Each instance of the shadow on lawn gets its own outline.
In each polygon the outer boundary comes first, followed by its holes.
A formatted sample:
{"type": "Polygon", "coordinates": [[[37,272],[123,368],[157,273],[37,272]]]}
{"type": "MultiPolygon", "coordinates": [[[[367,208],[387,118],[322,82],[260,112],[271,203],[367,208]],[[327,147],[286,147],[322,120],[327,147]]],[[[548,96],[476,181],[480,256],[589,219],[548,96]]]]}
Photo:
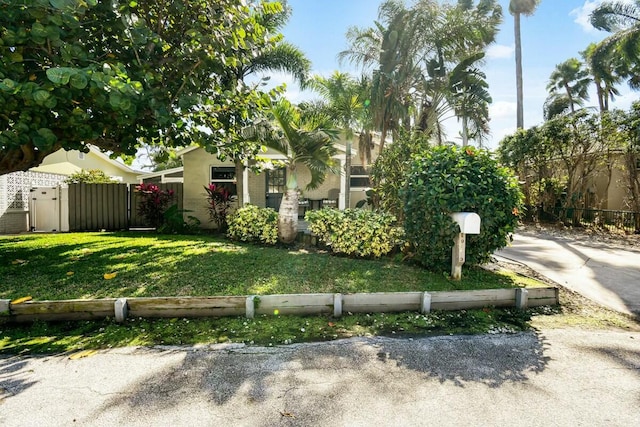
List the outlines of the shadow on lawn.
{"type": "Polygon", "coordinates": [[[16,299],[27,292],[37,300],[50,299],[93,298],[139,296],[188,296],[326,292],[334,293],[443,290],[514,287],[513,279],[476,269],[466,269],[463,281],[454,282],[441,275],[430,273],[422,269],[388,259],[376,260],[359,260],[298,250],[255,246],[232,242],[219,237],[205,236],[173,236],[150,234],[110,233],[98,235],[94,240],[72,244],[50,245],[46,247],[15,247],[10,257],[26,260],[29,264],[0,266],[0,271],[5,277],[5,288],[0,295],[16,299]],[[118,273],[112,281],[103,279],[104,273],[118,273]]]}

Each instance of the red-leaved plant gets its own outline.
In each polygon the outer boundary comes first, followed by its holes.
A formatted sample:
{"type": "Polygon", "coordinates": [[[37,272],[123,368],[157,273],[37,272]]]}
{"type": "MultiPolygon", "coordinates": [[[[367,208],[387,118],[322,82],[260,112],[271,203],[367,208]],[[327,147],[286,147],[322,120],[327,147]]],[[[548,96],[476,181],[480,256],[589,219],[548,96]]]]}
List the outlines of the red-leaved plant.
{"type": "Polygon", "coordinates": [[[211,221],[215,222],[219,231],[224,232],[228,228],[227,217],[232,204],[231,195],[230,191],[221,185],[212,184],[204,187],[207,192],[208,209],[211,221]]]}
{"type": "Polygon", "coordinates": [[[164,213],[172,202],[174,198],[174,190],[161,190],[156,184],[146,184],[144,183],[136,186],[136,190],[139,194],[138,211],[139,215],[145,219],[148,225],[155,228],[159,228],[164,222],[164,213]]]}

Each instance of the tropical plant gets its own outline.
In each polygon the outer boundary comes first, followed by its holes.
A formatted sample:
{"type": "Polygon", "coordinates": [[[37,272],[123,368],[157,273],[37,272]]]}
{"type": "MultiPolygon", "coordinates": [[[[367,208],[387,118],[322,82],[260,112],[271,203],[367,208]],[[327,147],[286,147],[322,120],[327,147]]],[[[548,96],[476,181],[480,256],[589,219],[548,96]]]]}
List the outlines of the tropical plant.
{"type": "Polygon", "coordinates": [[[366,258],[376,258],[386,255],[403,244],[402,238],[403,234],[402,228],[397,226],[396,219],[392,215],[360,209],[353,209],[339,210],[326,208],[321,210],[310,211],[306,213],[305,220],[309,222],[309,230],[315,235],[336,254],[366,258]]]}
{"type": "Polygon", "coordinates": [[[64,181],[64,183],[69,184],[88,183],[86,184],[105,183],[115,183],[119,182],[109,176],[103,171],[94,169],[88,170],[84,170],[84,169],[67,177],[64,181]]]}
{"type": "Polygon", "coordinates": [[[620,69],[623,65],[619,57],[611,58],[607,61],[599,62],[595,61],[595,52],[598,44],[592,43],[581,54],[586,63],[594,83],[598,100],[599,109],[602,114],[609,110],[609,103],[620,93],[615,86],[621,82],[620,69]]]}
{"type": "Polygon", "coordinates": [[[373,27],[366,29],[352,28],[347,35],[351,47],[340,54],[341,59],[348,59],[371,72],[371,111],[374,128],[381,132],[380,153],[384,149],[386,137],[389,132],[395,140],[401,128],[408,130],[415,126],[439,142],[443,141],[444,137],[441,123],[448,113],[452,112],[463,120],[463,124],[472,123],[478,136],[486,130],[487,114],[486,82],[476,66],[471,67],[472,63],[482,58],[477,56],[495,39],[498,25],[502,18],[501,9],[495,0],[484,0],[475,5],[470,1],[461,1],[455,4],[441,4],[433,0],[420,0],[408,7],[401,0],[387,0],[380,6],[378,20],[373,27]],[[462,79],[460,73],[463,69],[468,73],[469,79],[462,79]],[[464,97],[475,91],[480,96],[464,97]],[[457,74],[454,78],[451,74],[457,66],[457,74]]]}
{"type": "Polygon", "coordinates": [[[396,141],[385,150],[376,160],[371,171],[371,176],[374,183],[374,203],[379,209],[396,217],[401,224],[404,220],[404,193],[411,165],[412,156],[428,149],[430,143],[423,133],[401,131],[396,141]]]}
{"type": "Polygon", "coordinates": [[[257,18],[282,12],[280,3],[234,0],[181,0],[169,2],[154,1],[40,0],[26,2],[21,0],[1,0],[0,5],[0,149],[0,174],[28,169],[39,164],[45,156],[61,148],[82,150],[89,143],[111,153],[134,155],[140,143],[171,146],[186,146],[196,143],[223,153],[247,152],[245,142],[236,138],[244,119],[266,108],[271,94],[262,93],[256,88],[229,79],[229,70],[247,63],[274,46],[281,36],[270,32],[257,18]]]}
{"type": "Polygon", "coordinates": [[[234,240],[271,245],[275,245],[278,241],[278,213],[274,210],[270,208],[262,208],[248,204],[235,211],[229,218],[227,235],[234,240]]]}
{"type": "Polygon", "coordinates": [[[517,128],[520,129],[524,127],[523,98],[523,84],[522,61],[521,32],[521,15],[529,16],[533,15],[541,0],[510,0],[509,7],[509,12],[514,16],[515,55],[516,65],[517,122],[517,128]]]}
{"type": "MultiPolygon", "coordinates": [[[[563,98],[571,113],[575,113],[577,106],[582,106],[589,97],[588,91],[591,80],[589,73],[582,62],[575,58],[570,58],[562,63],[558,64],[550,76],[549,82],[547,86],[551,98],[558,97],[560,92],[563,92],[561,99],[563,98]]],[[[552,111],[556,112],[557,108],[552,111]]]]}
{"type": "Polygon", "coordinates": [[[233,202],[232,201],[231,194],[227,188],[212,183],[208,186],[204,186],[207,194],[207,208],[209,212],[210,220],[215,222],[218,231],[223,232],[228,228],[227,220],[228,214],[233,202]]]}
{"type": "Polygon", "coordinates": [[[591,24],[597,29],[613,33],[597,45],[591,54],[594,65],[604,67],[608,61],[620,61],[624,65],[617,70],[622,77],[628,77],[630,86],[635,89],[640,88],[640,80],[638,70],[640,66],[640,0],[625,1],[621,0],[605,1],[593,10],[590,17],[591,24]]]}
{"type": "Polygon", "coordinates": [[[138,214],[143,217],[149,226],[158,229],[162,226],[165,220],[164,214],[174,199],[174,190],[163,190],[155,184],[147,184],[143,183],[135,186],[138,200],[138,214]]]}
{"type": "Polygon", "coordinates": [[[316,110],[302,111],[283,98],[274,103],[270,110],[273,120],[269,122],[261,122],[245,130],[245,138],[258,141],[265,146],[275,150],[286,157],[282,162],[287,172],[286,190],[279,209],[278,230],[278,236],[283,243],[290,243],[294,241],[298,232],[298,196],[300,189],[297,170],[299,166],[304,166],[309,170],[311,178],[304,188],[309,189],[314,189],[324,182],[327,173],[335,171],[335,163],[333,157],[337,151],[333,144],[339,133],[329,117],[316,110]]]}
{"type": "Polygon", "coordinates": [[[413,157],[410,173],[407,178],[404,225],[407,241],[411,244],[418,262],[430,269],[445,270],[449,268],[454,237],[461,231],[450,215],[456,212],[475,212],[481,217],[480,235],[467,235],[466,256],[467,262],[474,264],[486,262],[494,251],[507,245],[509,234],[515,230],[522,207],[522,196],[517,180],[509,169],[500,166],[488,152],[470,147],[463,148],[442,146],[432,148],[413,157]]]}

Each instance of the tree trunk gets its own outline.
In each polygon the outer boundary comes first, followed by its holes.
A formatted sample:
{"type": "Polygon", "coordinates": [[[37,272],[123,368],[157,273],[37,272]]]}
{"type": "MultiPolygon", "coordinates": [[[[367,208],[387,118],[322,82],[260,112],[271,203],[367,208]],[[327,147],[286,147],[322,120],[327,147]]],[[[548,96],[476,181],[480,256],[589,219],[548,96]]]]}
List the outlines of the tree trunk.
{"type": "Polygon", "coordinates": [[[517,106],[517,128],[520,129],[524,128],[523,117],[523,87],[522,64],[521,38],[520,19],[520,13],[515,13],[514,16],[515,49],[516,69],[517,106]]]}
{"type": "Polygon", "coordinates": [[[468,145],[468,125],[467,120],[468,120],[466,116],[462,116],[462,146],[465,147],[468,145]]]}
{"type": "Polygon", "coordinates": [[[283,196],[279,210],[278,221],[278,235],[281,242],[286,244],[294,242],[297,236],[298,230],[298,197],[297,178],[295,168],[288,168],[287,187],[286,192],[283,196]]]}

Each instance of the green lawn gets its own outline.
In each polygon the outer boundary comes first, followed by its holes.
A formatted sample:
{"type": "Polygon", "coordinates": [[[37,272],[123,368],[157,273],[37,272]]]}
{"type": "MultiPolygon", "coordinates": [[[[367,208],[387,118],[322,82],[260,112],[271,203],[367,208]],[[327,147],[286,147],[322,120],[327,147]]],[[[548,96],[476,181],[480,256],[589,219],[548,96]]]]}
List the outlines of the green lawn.
{"type": "Polygon", "coordinates": [[[401,291],[426,291],[512,287],[522,285],[518,276],[501,275],[474,268],[464,268],[462,282],[450,281],[445,274],[435,274],[414,266],[388,259],[378,260],[356,260],[300,249],[269,248],[235,243],[214,236],[177,236],[125,233],[70,233],[66,234],[37,234],[0,237],[0,274],[1,280],[0,299],[14,299],[31,295],[35,300],[140,296],[200,296],[326,292],[333,293],[401,291]]]}
{"type": "MultiPolygon", "coordinates": [[[[537,285],[530,280],[514,274],[496,274],[477,268],[464,268],[463,281],[450,281],[445,274],[435,274],[393,259],[374,260],[356,260],[300,249],[267,248],[230,242],[222,238],[209,236],[174,236],[126,233],[71,233],[10,236],[0,237],[0,299],[14,299],[31,295],[35,300],[137,296],[187,296],[330,292],[424,291],[493,288],[537,285]]],[[[132,345],[240,343],[268,345],[280,345],[295,342],[326,340],[364,335],[462,334],[526,330],[531,311],[486,308],[454,312],[367,314],[346,315],[338,319],[328,316],[261,316],[250,320],[242,316],[218,318],[186,319],[153,319],[129,318],[121,325],[113,320],[11,324],[0,323],[0,353],[54,353],[132,345]]]]}

